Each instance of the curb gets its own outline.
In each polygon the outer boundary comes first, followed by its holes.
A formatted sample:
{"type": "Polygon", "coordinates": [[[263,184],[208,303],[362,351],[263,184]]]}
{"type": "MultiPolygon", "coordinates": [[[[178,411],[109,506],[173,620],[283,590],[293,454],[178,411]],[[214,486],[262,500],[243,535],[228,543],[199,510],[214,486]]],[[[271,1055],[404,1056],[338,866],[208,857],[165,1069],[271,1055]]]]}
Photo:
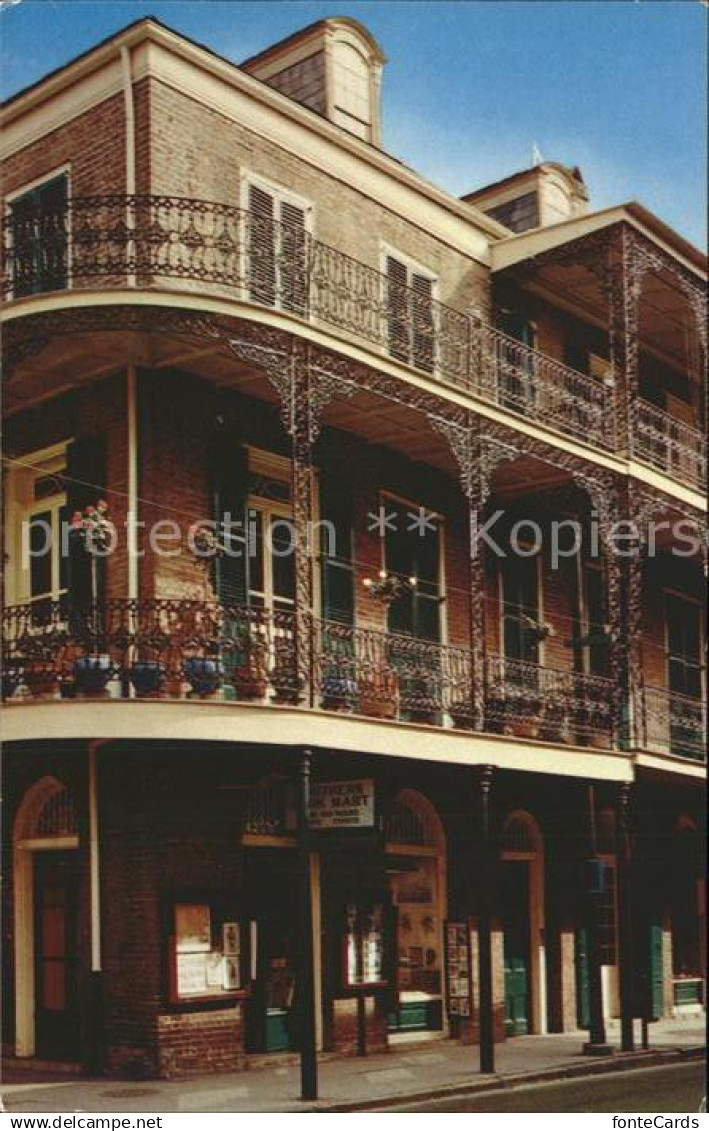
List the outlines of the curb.
{"type": "Polygon", "coordinates": [[[316,1103],[305,1109],[317,1113],[330,1113],[365,1112],[434,1100],[492,1093],[533,1084],[596,1076],[612,1073],[678,1063],[689,1060],[705,1059],[706,1051],[705,1046],[692,1046],[684,1048],[670,1048],[647,1052],[619,1053],[605,1059],[534,1071],[484,1077],[470,1083],[454,1084],[359,1101],[346,1101],[331,1103],[316,1103]]]}

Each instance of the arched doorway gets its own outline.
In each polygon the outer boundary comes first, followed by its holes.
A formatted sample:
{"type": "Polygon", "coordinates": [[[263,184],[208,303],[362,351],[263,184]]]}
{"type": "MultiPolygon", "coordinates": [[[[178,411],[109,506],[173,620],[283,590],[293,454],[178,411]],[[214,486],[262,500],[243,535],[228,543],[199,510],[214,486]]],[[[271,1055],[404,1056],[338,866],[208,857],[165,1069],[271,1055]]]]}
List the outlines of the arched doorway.
{"type": "Polygon", "coordinates": [[[526,810],[516,810],[507,817],[501,833],[501,913],[504,943],[505,1003],[505,1032],[511,1036],[547,1032],[546,973],[544,939],[544,855],[542,834],[536,821],[526,810]]]}
{"type": "Polygon", "coordinates": [[[39,1056],[51,1059],[74,1059],[78,1054],[78,954],[78,912],[79,874],[77,849],[79,842],[75,800],[71,790],[53,776],[47,776],[36,782],[27,792],[18,810],[13,831],[14,924],[15,932],[16,1054],[20,1056],[39,1056]]]}
{"type": "Polygon", "coordinates": [[[397,1001],[389,1016],[390,1033],[403,1035],[443,1030],[443,929],[446,912],[446,847],[443,827],[435,808],[428,799],[416,791],[405,789],[396,795],[385,826],[386,873],[394,916],[394,934],[396,950],[397,1001]]]}

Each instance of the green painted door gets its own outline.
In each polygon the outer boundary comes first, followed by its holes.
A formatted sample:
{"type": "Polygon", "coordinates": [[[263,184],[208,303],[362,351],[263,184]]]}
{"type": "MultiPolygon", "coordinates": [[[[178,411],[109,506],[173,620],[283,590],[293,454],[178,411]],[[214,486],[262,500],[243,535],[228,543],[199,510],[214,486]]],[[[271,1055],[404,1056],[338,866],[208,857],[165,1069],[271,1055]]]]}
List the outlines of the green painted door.
{"type": "Polygon", "coordinates": [[[530,988],[529,953],[529,865],[523,861],[507,861],[502,865],[503,879],[502,891],[503,895],[504,962],[505,988],[505,1031],[508,1036],[528,1034],[530,1011],[529,1004],[530,988]]]}

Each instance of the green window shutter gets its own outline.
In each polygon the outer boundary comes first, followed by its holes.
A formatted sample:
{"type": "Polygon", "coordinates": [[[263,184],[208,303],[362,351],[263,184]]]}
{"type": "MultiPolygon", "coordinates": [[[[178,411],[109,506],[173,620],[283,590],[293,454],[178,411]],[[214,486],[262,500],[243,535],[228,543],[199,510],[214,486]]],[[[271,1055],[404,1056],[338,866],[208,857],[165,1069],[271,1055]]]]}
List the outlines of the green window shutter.
{"type": "Polygon", "coordinates": [[[247,602],[248,559],[245,523],[248,486],[248,458],[246,450],[235,434],[233,424],[226,422],[215,426],[210,444],[214,517],[220,528],[220,537],[227,549],[227,553],[215,560],[214,574],[216,595],[220,603],[244,606],[247,602]]]}
{"type": "MultiPolygon", "coordinates": [[[[105,494],[106,471],[105,441],[103,435],[87,435],[78,438],[67,446],[66,480],[67,488],[67,512],[70,518],[77,511],[83,512],[89,505],[95,505],[105,494]]],[[[66,569],[69,615],[74,631],[81,631],[82,613],[90,606],[92,598],[92,582],[91,559],[79,537],[70,537],[69,542],[68,559],[66,569]]],[[[106,561],[105,557],[97,557],[97,588],[96,599],[99,604],[105,600],[105,583],[106,561]]]]}
{"type": "Polygon", "coordinates": [[[350,625],[354,622],[353,510],[353,500],[351,488],[325,469],[321,481],[320,499],[321,521],[331,524],[331,530],[321,526],[323,618],[350,625]]]}
{"type": "Polygon", "coordinates": [[[577,1001],[577,1021],[580,1029],[588,1029],[590,1025],[590,993],[589,970],[590,963],[589,944],[589,934],[587,928],[581,926],[576,933],[576,979],[577,1001]]]}

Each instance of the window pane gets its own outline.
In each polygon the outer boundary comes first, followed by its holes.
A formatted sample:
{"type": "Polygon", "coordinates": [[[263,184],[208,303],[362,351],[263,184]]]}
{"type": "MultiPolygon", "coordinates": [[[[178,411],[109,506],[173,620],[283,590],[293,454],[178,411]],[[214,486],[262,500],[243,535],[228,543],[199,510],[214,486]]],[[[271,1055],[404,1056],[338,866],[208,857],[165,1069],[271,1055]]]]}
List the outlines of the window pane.
{"type": "Polygon", "coordinates": [[[29,534],[29,541],[31,557],[30,564],[30,594],[32,598],[51,593],[52,587],[52,552],[51,548],[52,534],[52,514],[49,510],[35,515],[30,518],[29,534]]]}

